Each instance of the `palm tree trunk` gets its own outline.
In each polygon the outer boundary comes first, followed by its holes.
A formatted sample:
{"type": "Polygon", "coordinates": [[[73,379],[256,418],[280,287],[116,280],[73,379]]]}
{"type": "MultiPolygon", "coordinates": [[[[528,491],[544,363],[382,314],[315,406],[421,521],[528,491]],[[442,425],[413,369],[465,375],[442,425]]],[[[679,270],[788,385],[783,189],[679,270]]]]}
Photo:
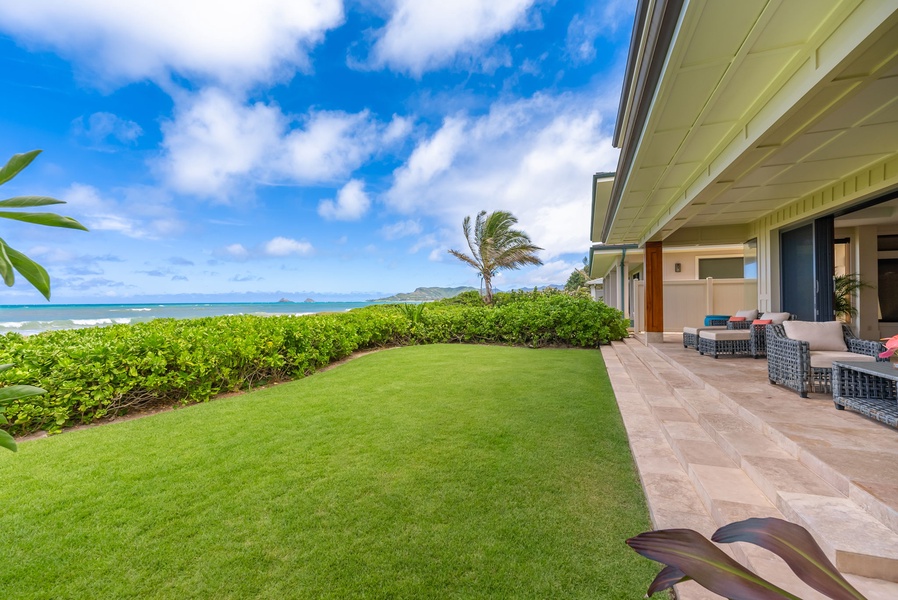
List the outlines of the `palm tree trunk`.
{"type": "Polygon", "coordinates": [[[486,303],[491,305],[493,300],[492,294],[491,279],[488,274],[484,274],[483,278],[486,295],[486,303]]]}

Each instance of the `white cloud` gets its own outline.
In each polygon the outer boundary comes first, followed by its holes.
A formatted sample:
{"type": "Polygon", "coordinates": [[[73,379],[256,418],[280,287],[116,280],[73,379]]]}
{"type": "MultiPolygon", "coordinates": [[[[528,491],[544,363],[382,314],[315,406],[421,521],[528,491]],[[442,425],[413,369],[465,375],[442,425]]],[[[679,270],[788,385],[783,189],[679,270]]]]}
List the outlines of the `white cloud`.
{"type": "Polygon", "coordinates": [[[419,221],[410,219],[401,221],[382,227],[380,231],[381,235],[388,240],[392,240],[421,233],[422,227],[419,221]]]}
{"type": "Polygon", "coordinates": [[[163,154],[156,164],[171,187],[179,192],[226,201],[244,195],[247,189],[260,183],[313,185],[331,183],[344,179],[376,153],[387,151],[407,137],[411,129],[411,121],[395,116],[389,125],[379,122],[368,112],[312,111],[299,117],[285,115],[278,106],[261,103],[244,104],[231,94],[221,89],[209,88],[195,95],[181,98],[177,104],[173,120],[163,123],[163,154]]]}
{"type": "Polygon", "coordinates": [[[239,181],[244,177],[260,177],[259,169],[263,167],[273,146],[278,142],[285,126],[285,120],[279,109],[260,103],[249,106],[240,104],[222,90],[208,88],[188,100],[185,106],[177,106],[174,120],[162,124],[164,154],[160,166],[170,185],[178,191],[209,197],[222,197],[234,192],[239,181]]]}
{"type": "Polygon", "coordinates": [[[137,239],[154,239],[172,236],[182,232],[186,227],[171,204],[171,198],[164,191],[145,186],[135,186],[113,190],[112,195],[104,195],[95,187],[78,183],[74,183],[60,195],[66,203],[66,213],[76,218],[92,231],[109,231],[137,239]]]}
{"type": "Polygon", "coordinates": [[[446,120],[441,128],[428,138],[421,140],[405,164],[395,171],[393,185],[383,196],[387,204],[402,213],[435,216],[455,233],[450,247],[465,248],[461,227],[462,218],[482,210],[510,210],[519,220],[519,227],[528,233],[537,245],[545,248],[544,259],[551,259],[565,253],[583,253],[589,245],[590,191],[591,176],[597,171],[614,170],[618,152],[611,146],[609,133],[603,130],[600,112],[612,112],[616,99],[610,90],[605,96],[596,93],[555,97],[541,96],[509,103],[496,103],[487,115],[474,118],[458,116],[446,120]]]}
{"type": "Polygon", "coordinates": [[[238,243],[235,243],[227,246],[223,249],[225,254],[237,259],[245,259],[249,257],[249,252],[243,245],[238,243]]]}
{"type": "Polygon", "coordinates": [[[572,272],[577,269],[583,267],[582,262],[562,260],[554,260],[548,262],[525,273],[521,272],[509,271],[504,272],[504,276],[506,280],[506,284],[513,287],[538,285],[539,286],[553,284],[562,284],[566,283],[572,272]]]}
{"type": "Polygon", "coordinates": [[[279,258],[290,256],[308,256],[314,253],[314,246],[306,240],[297,240],[281,236],[277,236],[261,244],[248,248],[240,243],[234,243],[215,250],[213,254],[223,259],[240,262],[254,259],[279,258]]]}
{"type": "Polygon", "coordinates": [[[584,14],[575,15],[568,26],[566,45],[568,53],[576,62],[591,62],[596,56],[595,42],[600,37],[609,37],[617,33],[624,24],[631,24],[634,12],[634,4],[629,0],[595,0],[586,9],[584,14]]]}
{"type": "Polygon", "coordinates": [[[364,184],[361,180],[353,179],[344,185],[338,192],[336,201],[328,199],[320,202],[318,208],[318,214],[328,220],[358,220],[367,212],[370,206],[370,200],[364,189],[364,184]]]}
{"type": "Polygon", "coordinates": [[[342,0],[257,0],[250,2],[235,0],[131,0],[124,2],[105,0],[30,0],[26,2],[0,2],[0,29],[22,42],[41,48],[49,48],[77,62],[94,77],[108,84],[118,84],[148,79],[164,84],[174,74],[190,78],[197,77],[231,86],[270,81],[292,73],[297,68],[309,68],[308,51],[323,39],[325,32],[341,24],[344,18],[342,0]]]}
{"type": "Polygon", "coordinates": [[[413,194],[437,176],[447,171],[452,165],[465,140],[466,119],[447,118],[440,129],[432,137],[421,142],[415,149],[404,166],[397,171],[394,186],[390,193],[390,199],[394,206],[404,210],[410,209],[423,199],[413,194]]]}
{"type": "Polygon", "coordinates": [[[383,141],[386,143],[401,141],[408,136],[411,132],[414,124],[412,119],[395,115],[383,133],[383,141]]]}
{"type": "Polygon", "coordinates": [[[79,117],[73,121],[72,128],[74,134],[84,138],[94,149],[103,150],[111,150],[115,148],[114,142],[127,145],[135,141],[143,132],[141,127],[135,122],[121,118],[114,114],[106,112],[92,113],[85,121],[84,117],[79,117]]]}
{"type": "MultiPolygon", "coordinates": [[[[440,245],[435,235],[429,234],[418,239],[414,245],[410,248],[409,252],[414,254],[423,249],[440,245]]],[[[441,248],[436,249],[445,252],[445,249],[441,248]]]]}
{"type": "Polygon", "coordinates": [[[313,250],[312,244],[306,241],[299,241],[292,239],[278,236],[272,239],[264,245],[264,250],[267,255],[277,257],[293,255],[298,255],[305,256],[311,254],[313,250]]]}
{"type": "Polygon", "coordinates": [[[345,175],[359,166],[376,151],[383,127],[378,126],[367,111],[351,114],[340,111],[317,111],[309,114],[304,120],[303,127],[290,132],[282,141],[282,159],[274,167],[285,177],[298,181],[311,182],[331,181],[345,175]]]}
{"type": "MultiPolygon", "coordinates": [[[[478,56],[503,34],[517,27],[526,25],[527,13],[536,0],[455,0],[451,2],[433,2],[425,0],[396,0],[390,19],[379,35],[372,52],[374,65],[387,66],[419,76],[424,72],[449,64],[461,56],[478,56]]],[[[496,54],[487,52],[486,58],[495,61],[496,54]]],[[[488,70],[497,65],[482,65],[488,70]]]]}

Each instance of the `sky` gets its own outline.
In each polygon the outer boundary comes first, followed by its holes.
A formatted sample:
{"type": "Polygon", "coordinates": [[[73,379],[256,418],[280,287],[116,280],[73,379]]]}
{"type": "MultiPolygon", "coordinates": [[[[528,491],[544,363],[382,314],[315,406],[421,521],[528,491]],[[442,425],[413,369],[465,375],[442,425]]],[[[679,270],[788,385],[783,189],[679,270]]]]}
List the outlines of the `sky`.
{"type": "MultiPolygon", "coordinates": [[[[636,0],[256,0],[252,2],[225,0],[33,0],[0,3],[0,163],[16,153],[43,149],[35,162],[1,189],[2,197],[45,194],[67,202],[52,210],[79,220],[89,232],[2,221],[0,238],[45,266],[51,276],[53,303],[114,303],[162,299],[189,301],[195,297],[225,301],[280,299],[357,300],[428,286],[480,286],[478,274],[447,253],[448,248],[467,250],[461,223],[481,211],[510,210],[541,251],[543,266],[503,272],[494,283],[500,289],[563,284],[588,251],[592,173],[615,170],[618,152],[611,143],[636,0]]],[[[1,304],[37,303],[42,297],[19,277],[13,288],[0,288],[1,304]]]]}

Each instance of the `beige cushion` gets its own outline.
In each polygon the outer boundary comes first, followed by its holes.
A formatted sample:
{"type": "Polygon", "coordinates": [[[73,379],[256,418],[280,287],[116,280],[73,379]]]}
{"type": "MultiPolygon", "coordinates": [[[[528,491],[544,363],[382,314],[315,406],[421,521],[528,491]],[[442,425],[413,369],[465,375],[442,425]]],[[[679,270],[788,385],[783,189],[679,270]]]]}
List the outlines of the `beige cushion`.
{"type": "Polygon", "coordinates": [[[698,327],[683,327],[683,333],[686,334],[698,335],[700,331],[709,330],[723,330],[727,328],[724,326],[702,326],[698,327]]]}
{"type": "Polygon", "coordinates": [[[825,351],[811,351],[810,356],[811,368],[832,368],[832,361],[851,361],[874,362],[876,357],[849,352],[825,351]]]}
{"type": "Polygon", "coordinates": [[[748,340],[751,336],[751,331],[747,329],[739,330],[704,330],[699,333],[699,337],[705,339],[711,339],[716,341],[731,340],[748,340]]]}
{"type": "Polygon", "coordinates": [[[783,322],[784,331],[787,337],[808,342],[810,351],[848,351],[844,339],[841,321],[813,322],[788,320],[783,322]]]}
{"type": "Polygon", "coordinates": [[[772,324],[783,324],[787,320],[791,318],[791,313],[787,312],[767,312],[762,314],[759,318],[762,319],[768,319],[772,320],[772,324]]]}
{"type": "Polygon", "coordinates": [[[752,321],[758,318],[758,312],[755,308],[751,310],[745,310],[739,311],[733,316],[740,317],[744,317],[748,321],[752,321]]]}

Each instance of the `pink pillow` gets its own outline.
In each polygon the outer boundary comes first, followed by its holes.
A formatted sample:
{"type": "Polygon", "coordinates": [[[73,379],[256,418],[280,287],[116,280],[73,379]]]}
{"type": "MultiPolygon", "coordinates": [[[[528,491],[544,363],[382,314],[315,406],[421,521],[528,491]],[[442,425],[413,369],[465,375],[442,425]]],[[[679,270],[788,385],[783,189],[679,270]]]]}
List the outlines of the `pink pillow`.
{"type": "Polygon", "coordinates": [[[734,316],[729,318],[730,323],[731,322],[741,322],[746,321],[746,317],[742,317],[734,316]]]}
{"type": "Polygon", "coordinates": [[[771,324],[773,323],[772,319],[756,319],[751,323],[754,325],[762,325],[771,324]]]}

